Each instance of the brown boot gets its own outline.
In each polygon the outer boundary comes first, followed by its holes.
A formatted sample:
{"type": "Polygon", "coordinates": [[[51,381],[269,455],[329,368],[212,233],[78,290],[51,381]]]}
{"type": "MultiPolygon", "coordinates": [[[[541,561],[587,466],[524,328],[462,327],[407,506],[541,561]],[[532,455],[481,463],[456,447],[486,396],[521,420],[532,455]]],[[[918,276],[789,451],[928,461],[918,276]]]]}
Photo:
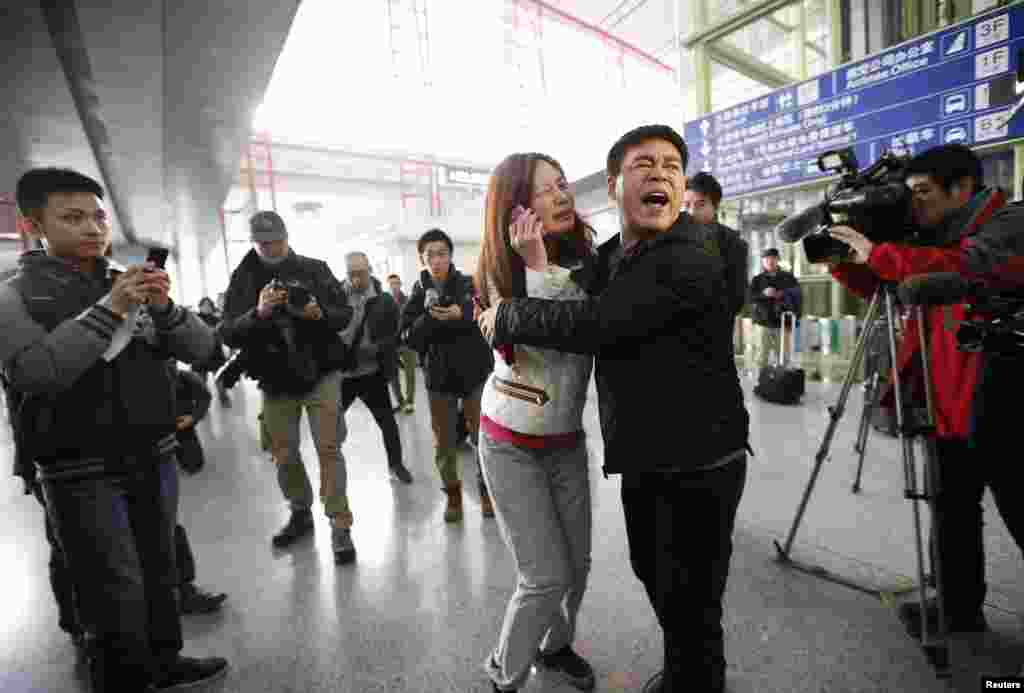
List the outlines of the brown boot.
{"type": "Polygon", "coordinates": [[[481,484],[480,489],[481,505],[482,515],[487,518],[492,518],[495,516],[495,512],[493,504],[488,491],[485,485],[481,484]]]}
{"type": "Polygon", "coordinates": [[[442,489],[447,495],[447,506],[445,510],[444,517],[445,522],[461,522],[463,518],[463,512],[462,481],[456,481],[448,484],[442,489]]]}

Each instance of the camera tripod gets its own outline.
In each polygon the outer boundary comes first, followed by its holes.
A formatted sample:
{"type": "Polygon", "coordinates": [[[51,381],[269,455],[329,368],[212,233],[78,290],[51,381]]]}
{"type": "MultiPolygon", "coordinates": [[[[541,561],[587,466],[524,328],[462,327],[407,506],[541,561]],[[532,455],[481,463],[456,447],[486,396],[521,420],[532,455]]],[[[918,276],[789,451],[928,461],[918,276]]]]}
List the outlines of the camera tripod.
{"type": "MultiPolygon", "coordinates": [[[[879,408],[880,396],[882,390],[881,369],[877,362],[869,361],[867,353],[872,340],[877,332],[887,324],[887,318],[879,317],[875,322],[871,329],[865,329],[864,335],[867,342],[864,359],[865,365],[865,382],[864,403],[858,427],[858,431],[854,449],[858,454],[858,461],[856,475],[851,491],[855,494],[860,492],[864,461],[873,417],[879,408]]],[[[885,350],[888,352],[888,343],[885,350]]]]}
{"type": "MultiPolygon", "coordinates": [[[[925,559],[919,501],[927,501],[931,513],[933,534],[941,527],[935,502],[939,488],[939,481],[935,446],[933,398],[927,340],[927,315],[921,307],[914,307],[920,330],[921,361],[924,371],[926,409],[923,423],[917,424],[909,421],[904,405],[896,357],[895,312],[895,286],[882,282],[874,293],[865,318],[865,325],[856,345],[849,370],[844,380],[837,403],[828,408],[830,419],[823,441],[815,457],[815,463],[784,546],[775,541],[778,562],[813,576],[875,596],[885,603],[891,604],[895,595],[918,590],[921,613],[921,646],[927,650],[946,644],[945,619],[939,557],[934,551],[929,553],[933,569],[931,578],[938,596],[939,617],[936,632],[930,632],[927,614],[926,590],[929,582],[925,572],[925,559]],[[917,568],[917,586],[888,590],[865,585],[820,567],[800,563],[791,557],[792,546],[823,464],[829,457],[829,452],[836,429],[843,415],[858,367],[864,358],[868,342],[876,326],[882,327],[880,317],[883,305],[892,367],[898,434],[901,443],[904,475],[904,497],[912,502],[917,568]],[[923,443],[923,484],[919,484],[914,445],[918,437],[923,443]]],[[[866,406],[855,447],[860,454],[862,463],[867,437],[864,427],[871,424],[866,406]]],[[[853,492],[859,491],[860,466],[853,492]]],[[[878,387],[877,373],[874,373],[873,389],[878,387]]]]}

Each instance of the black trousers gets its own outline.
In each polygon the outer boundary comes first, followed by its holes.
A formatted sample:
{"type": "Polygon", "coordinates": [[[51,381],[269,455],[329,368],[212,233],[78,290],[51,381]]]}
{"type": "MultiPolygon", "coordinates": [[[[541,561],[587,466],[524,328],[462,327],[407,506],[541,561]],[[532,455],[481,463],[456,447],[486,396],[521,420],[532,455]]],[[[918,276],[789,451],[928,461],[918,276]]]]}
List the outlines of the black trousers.
{"type": "MultiPolygon", "coordinates": [[[[87,624],[83,622],[73,581],[70,576],[66,558],[58,540],[48,513],[44,513],[45,533],[50,548],[49,573],[51,586],[58,608],[58,623],[60,628],[70,634],[79,634],[90,630],[87,624]]],[[[194,556],[184,527],[179,524],[174,529],[175,559],[178,578],[178,587],[195,581],[196,577],[194,556]]],[[[33,493],[45,511],[46,505],[41,486],[37,484],[33,488],[33,493]]]]}
{"type": "Polygon", "coordinates": [[[986,594],[982,499],[986,486],[992,494],[998,510],[1019,548],[1024,546],[1024,506],[1020,499],[1020,487],[1017,480],[1020,464],[1003,450],[999,452],[982,447],[972,450],[964,440],[941,439],[937,442],[939,490],[936,499],[936,514],[932,536],[932,550],[939,563],[947,625],[951,631],[971,630],[983,605],[986,594]]]}
{"type": "Polygon", "coordinates": [[[623,475],[622,496],[631,561],[635,573],[644,585],[664,634],[664,693],[695,691],[706,693],[725,691],[725,668],[722,600],[726,585],[733,545],[732,537],[736,513],[746,480],[747,462],[745,458],[711,471],[689,474],[638,473],[623,475]]]}
{"type": "Polygon", "coordinates": [[[402,453],[401,440],[388,389],[388,379],[378,372],[365,376],[343,378],[341,389],[341,408],[343,417],[356,398],[361,399],[370,410],[382,434],[389,465],[393,467],[402,464],[402,453]]]}
{"type": "Polygon", "coordinates": [[[174,663],[182,646],[181,624],[175,590],[177,580],[174,543],[174,530],[178,498],[178,469],[173,456],[147,457],[133,458],[124,465],[131,471],[117,477],[88,478],[69,481],[42,481],[47,512],[65,559],[81,611],[81,621],[96,633],[96,650],[89,664],[93,693],[140,693],[167,668],[174,663]]]}
{"type": "Polygon", "coordinates": [[[50,584],[58,607],[58,622],[61,629],[72,635],[84,633],[86,629],[81,620],[74,586],[69,571],[66,558],[58,540],[49,514],[45,513],[46,504],[41,485],[33,484],[33,493],[44,510],[45,535],[50,548],[49,569],[50,584]]]}

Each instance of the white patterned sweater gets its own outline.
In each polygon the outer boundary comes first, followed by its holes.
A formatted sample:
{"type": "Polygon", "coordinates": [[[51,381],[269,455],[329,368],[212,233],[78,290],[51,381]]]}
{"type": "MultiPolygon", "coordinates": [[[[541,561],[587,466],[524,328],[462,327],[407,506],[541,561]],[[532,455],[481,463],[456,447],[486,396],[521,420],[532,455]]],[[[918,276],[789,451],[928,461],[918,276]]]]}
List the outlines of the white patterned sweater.
{"type": "MultiPolygon", "coordinates": [[[[484,388],[481,406],[481,414],[503,427],[517,433],[538,436],[570,433],[582,430],[582,414],[586,401],[593,360],[591,355],[573,354],[547,349],[515,345],[515,366],[509,366],[501,355],[495,350],[495,367],[484,388]],[[513,397],[498,391],[494,386],[495,378],[544,390],[550,399],[542,406],[513,397]]],[[[586,293],[569,277],[573,270],[550,264],[544,273],[525,268],[527,297],[557,300],[580,300],[586,298],[586,293]]],[[[497,292],[492,287],[490,298],[492,306],[499,299],[497,292]]]]}

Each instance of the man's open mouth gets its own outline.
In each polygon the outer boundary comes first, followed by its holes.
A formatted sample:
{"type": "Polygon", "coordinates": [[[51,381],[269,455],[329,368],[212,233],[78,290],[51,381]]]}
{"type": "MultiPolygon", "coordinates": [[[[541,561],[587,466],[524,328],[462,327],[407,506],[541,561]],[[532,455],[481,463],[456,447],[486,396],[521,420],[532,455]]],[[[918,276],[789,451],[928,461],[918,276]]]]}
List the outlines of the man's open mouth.
{"type": "Polygon", "coordinates": [[[669,203],[669,196],[665,192],[655,191],[644,194],[641,199],[645,206],[651,206],[660,209],[667,207],[669,203]]]}

